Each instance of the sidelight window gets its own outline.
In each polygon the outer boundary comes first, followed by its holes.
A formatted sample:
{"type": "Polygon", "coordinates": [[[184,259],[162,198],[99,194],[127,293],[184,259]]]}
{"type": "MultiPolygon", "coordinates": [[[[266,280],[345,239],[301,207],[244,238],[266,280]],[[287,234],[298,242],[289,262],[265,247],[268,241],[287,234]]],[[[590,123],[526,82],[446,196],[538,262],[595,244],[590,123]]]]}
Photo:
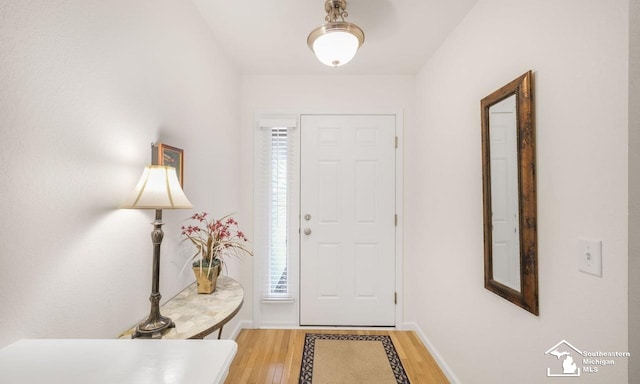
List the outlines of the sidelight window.
{"type": "Polygon", "coordinates": [[[292,229],[292,197],[295,193],[297,182],[295,155],[297,134],[295,120],[261,120],[257,130],[255,143],[256,149],[254,181],[255,193],[255,254],[262,277],[262,298],[276,300],[291,297],[290,270],[292,247],[291,235],[292,229]]]}

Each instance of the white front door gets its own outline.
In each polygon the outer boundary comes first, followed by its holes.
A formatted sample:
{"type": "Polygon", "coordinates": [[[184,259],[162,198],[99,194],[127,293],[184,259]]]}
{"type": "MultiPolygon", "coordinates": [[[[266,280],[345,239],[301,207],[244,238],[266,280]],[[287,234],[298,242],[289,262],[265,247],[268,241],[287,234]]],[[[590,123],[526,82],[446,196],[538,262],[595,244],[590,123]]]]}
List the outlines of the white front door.
{"type": "Polygon", "coordinates": [[[301,120],[301,164],[300,321],[301,325],[387,326],[395,326],[395,115],[302,115],[301,120]]]}

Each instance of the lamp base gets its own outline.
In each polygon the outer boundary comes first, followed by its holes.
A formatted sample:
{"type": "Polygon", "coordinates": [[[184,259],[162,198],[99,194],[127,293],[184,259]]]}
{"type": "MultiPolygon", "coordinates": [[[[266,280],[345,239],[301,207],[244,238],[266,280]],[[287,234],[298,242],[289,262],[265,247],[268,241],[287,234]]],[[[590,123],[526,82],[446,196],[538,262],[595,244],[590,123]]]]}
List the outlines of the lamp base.
{"type": "Polygon", "coordinates": [[[153,338],[151,339],[161,338],[164,331],[171,328],[175,328],[175,325],[171,319],[163,316],[159,316],[158,318],[154,319],[148,318],[137,326],[135,331],[132,336],[132,338],[153,338]]]}
{"type": "Polygon", "coordinates": [[[155,214],[154,229],[151,234],[153,245],[153,263],[152,286],[152,292],[149,298],[151,304],[150,313],[147,319],[138,324],[132,338],[161,338],[164,330],[176,327],[171,319],[161,315],[159,305],[161,297],[159,290],[160,262],[160,246],[164,235],[162,229],[162,210],[156,209],[155,214]]]}

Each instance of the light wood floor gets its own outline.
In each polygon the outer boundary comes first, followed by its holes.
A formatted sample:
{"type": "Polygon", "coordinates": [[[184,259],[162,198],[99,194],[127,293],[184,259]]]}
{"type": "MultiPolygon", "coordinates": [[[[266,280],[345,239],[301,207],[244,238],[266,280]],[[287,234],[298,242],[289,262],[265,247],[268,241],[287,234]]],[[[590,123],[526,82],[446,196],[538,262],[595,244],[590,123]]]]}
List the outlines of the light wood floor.
{"type": "Polygon", "coordinates": [[[298,383],[305,333],[343,333],[367,335],[389,335],[392,340],[408,376],[412,384],[434,384],[449,383],[435,361],[425,347],[413,332],[407,331],[309,330],[290,330],[279,329],[275,330],[242,330],[237,339],[238,347],[238,352],[230,368],[225,384],[238,384],[251,383],[260,384],[283,383],[291,384],[298,383]]]}

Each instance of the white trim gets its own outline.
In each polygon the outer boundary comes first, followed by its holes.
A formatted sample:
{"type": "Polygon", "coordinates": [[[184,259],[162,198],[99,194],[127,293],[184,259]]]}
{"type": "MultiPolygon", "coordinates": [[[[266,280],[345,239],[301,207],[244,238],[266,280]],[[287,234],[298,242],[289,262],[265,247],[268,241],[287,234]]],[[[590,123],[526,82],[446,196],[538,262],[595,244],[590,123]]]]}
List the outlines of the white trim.
{"type": "MultiPolygon", "coordinates": [[[[253,323],[256,328],[260,328],[262,320],[270,321],[268,314],[265,317],[262,305],[266,304],[270,308],[284,308],[293,306],[297,314],[298,288],[299,284],[298,275],[298,265],[299,255],[298,248],[299,208],[299,197],[295,194],[291,194],[292,199],[289,203],[293,209],[289,209],[289,218],[290,222],[289,239],[288,281],[289,293],[281,298],[275,297],[264,297],[263,284],[262,280],[265,265],[256,259],[253,264],[253,274],[254,278],[253,285],[253,323]],[[274,303],[278,305],[272,307],[274,303]]],[[[253,118],[253,126],[252,131],[253,147],[252,170],[256,172],[256,161],[260,155],[256,135],[256,131],[266,127],[273,127],[284,126],[295,131],[299,126],[299,115],[295,113],[261,113],[255,112],[253,118]]],[[[252,200],[254,205],[253,212],[254,238],[256,234],[256,187],[257,189],[255,172],[252,179],[253,193],[252,200]]],[[[294,134],[292,143],[296,149],[293,154],[293,160],[299,165],[299,134],[294,134]]],[[[292,191],[299,191],[299,182],[296,178],[295,184],[290,186],[292,191]]],[[[292,321],[298,322],[297,315],[292,321]]],[[[266,312],[272,312],[276,309],[268,310],[266,312]]]]}
{"type": "Polygon", "coordinates": [[[396,213],[398,217],[396,229],[396,271],[395,275],[397,299],[396,308],[395,321],[396,327],[402,330],[404,326],[403,319],[404,308],[403,291],[403,267],[404,263],[403,242],[404,200],[403,202],[404,190],[404,165],[403,161],[404,157],[404,143],[403,139],[404,135],[404,111],[400,110],[395,113],[396,117],[396,133],[398,145],[396,152],[396,167],[395,171],[396,179],[396,213]]]}
{"type": "Polygon", "coordinates": [[[266,117],[268,118],[263,118],[258,121],[257,120],[258,128],[280,128],[284,127],[289,128],[293,128],[293,129],[297,128],[297,118],[293,117],[294,118],[272,118],[266,117]]]}
{"type": "Polygon", "coordinates": [[[344,331],[342,330],[351,331],[400,331],[399,327],[360,327],[338,326],[302,326],[293,324],[285,323],[269,323],[264,325],[255,329],[275,329],[298,330],[337,330],[344,331]]]}
{"type": "MultiPolygon", "coordinates": [[[[298,123],[300,115],[394,115],[399,113],[399,108],[389,107],[375,108],[375,110],[369,107],[359,107],[353,108],[349,107],[327,108],[307,107],[304,108],[263,109],[261,108],[254,110],[254,123],[258,122],[262,119],[291,119],[296,115],[298,123]]],[[[401,114],[402,109],[400,109],[401,114]]]]}
{"type": "Polygon", "coordinates": [[[418,336],[429,352],[436,361],[439,366],[445,375],[452,384],[461,384],[460,380],[457,377],[453,372],[442,356],[428,338],[416,322],[405,322],[402,329],[407,330],[414,331],[418,336]]]}
{"type": "MultiPolygon", "coordinates": [[[[245,320],[241,321],[240,321],[232,331],[229,337],[230,340],[236,340],[241,330],[246,329],[253,329],[254,325],[252,321],[245,320]]],[[[216,334],[215,331],[214,334],[216,334]]]]}
{"type": "Polygon", "coordinates": [[[296,300],[292,297],[264,297],[266,298],[262,298],[261,302],[264,303],[273,304],[292,303],[296,300]]]}

